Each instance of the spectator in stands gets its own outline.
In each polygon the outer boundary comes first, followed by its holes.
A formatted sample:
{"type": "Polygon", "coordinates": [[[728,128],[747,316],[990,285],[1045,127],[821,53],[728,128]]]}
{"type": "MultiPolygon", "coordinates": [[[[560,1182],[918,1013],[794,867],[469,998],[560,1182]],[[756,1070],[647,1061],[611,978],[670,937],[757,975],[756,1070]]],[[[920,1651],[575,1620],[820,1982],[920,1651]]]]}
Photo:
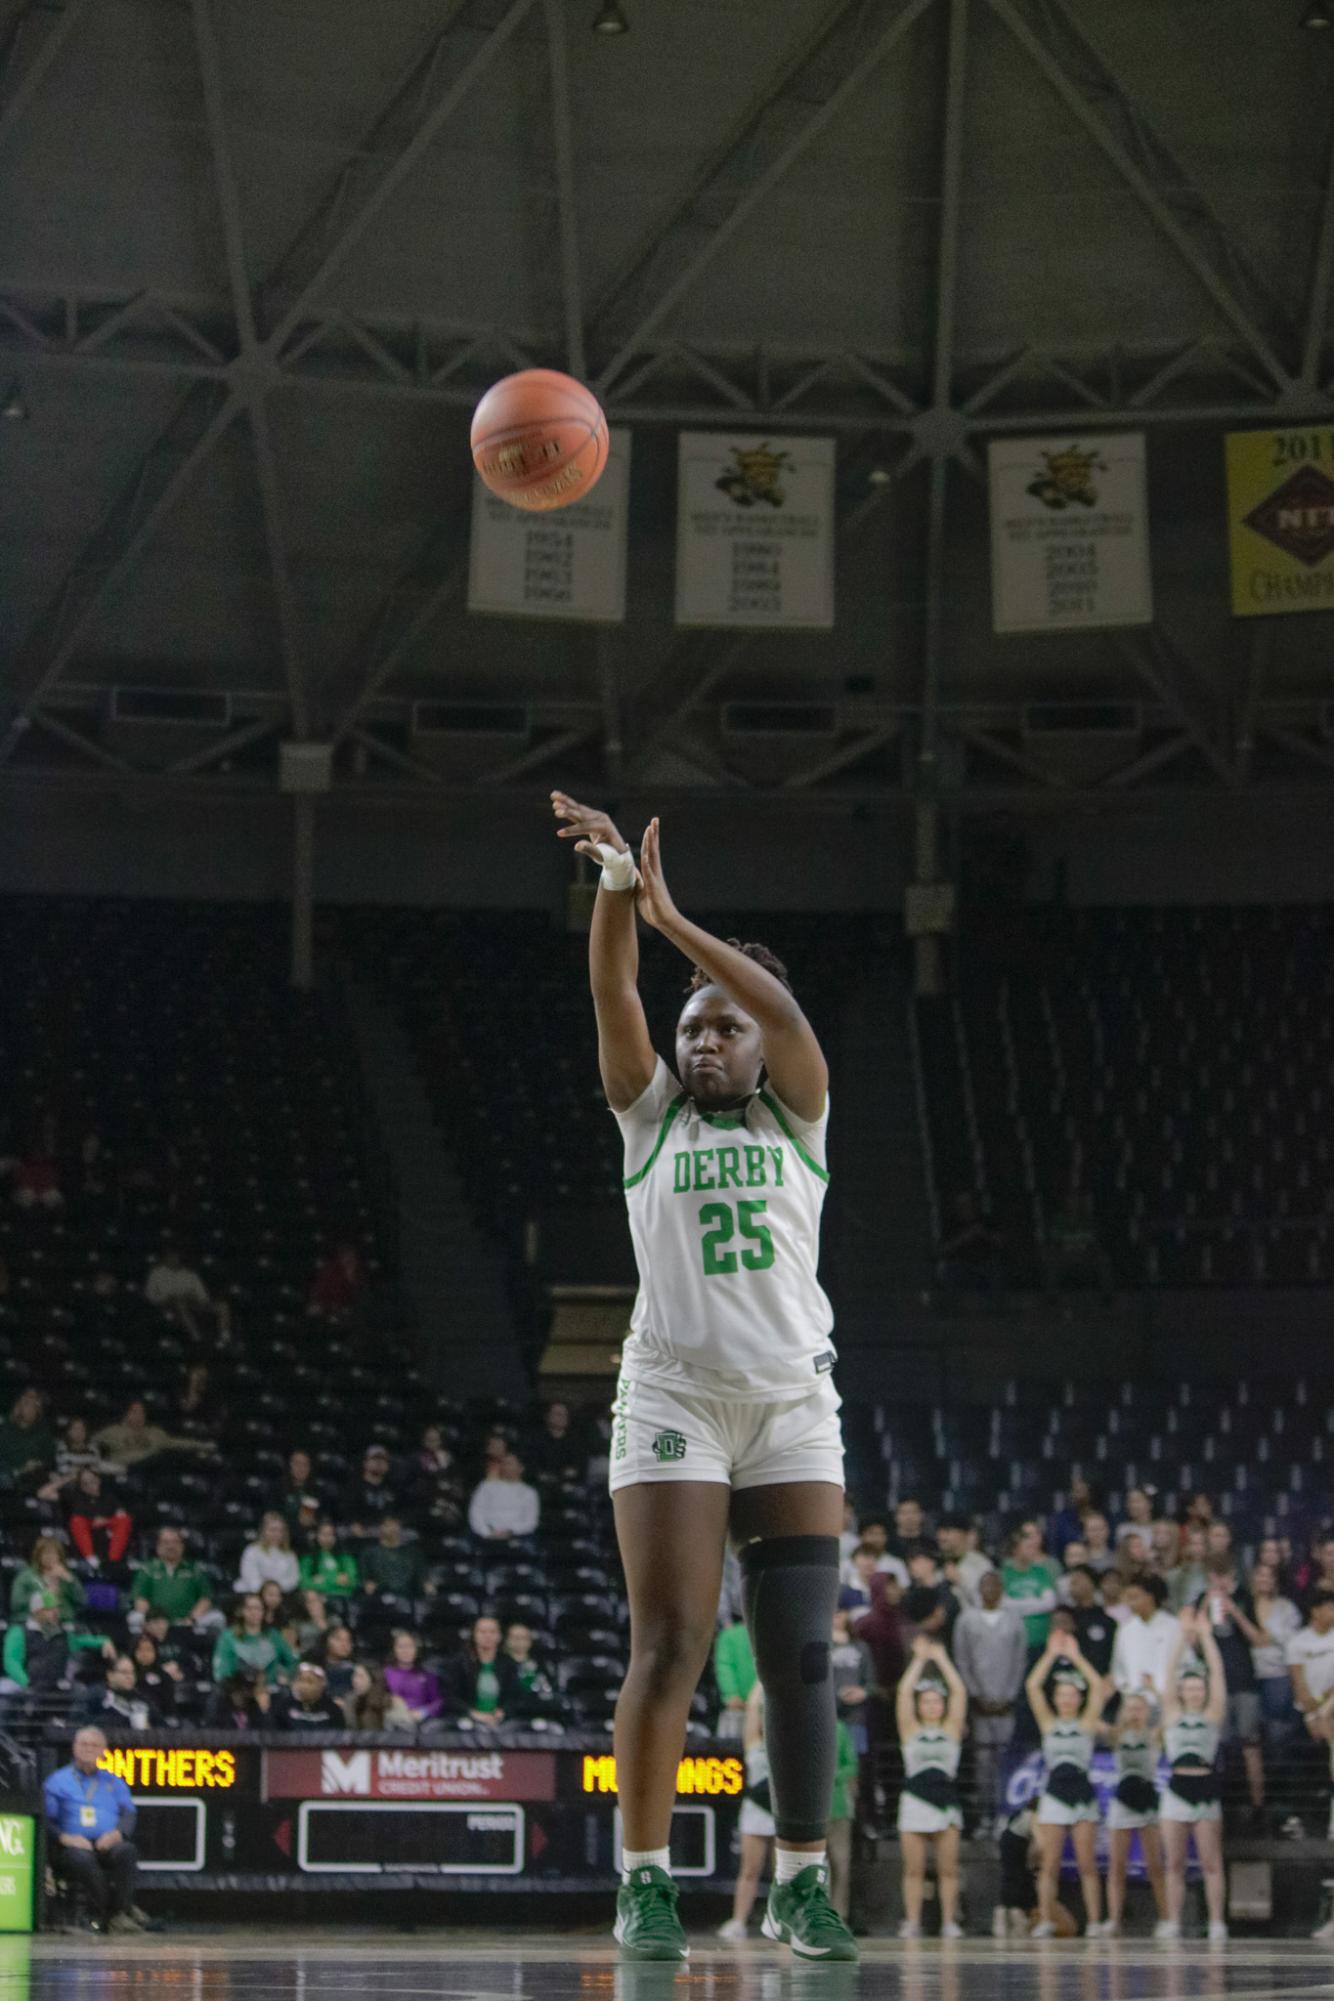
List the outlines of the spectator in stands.
{"type": "Polygon", "coordinates": [[[1148,1567],[1166,1582],[1178,1566],[1181,1534],[1178,1524],[1170,1519],[1158,1519],[1151,1526],[1149,1544],[1148,1567]]]}
{"type": "Polygon", "coordinates": [[[445,1445],[440,1425],[431,1424],[424,1428],[416,1458],[412,1485],[414,1502],[419,1513],[437,1530],[450,1531],[462,1525],[466,1510],[466,1497],[462,1481],[452,1454],[445,1445]]]}
{"type": "Polygon", "coordinates": [[[1291,1598],[1293,1581],[1291,1558],[1291,1546],[1288,1539],[1275,1536],[1261,1538],[1256,1550],[1255,1563],[1271,1565],[1274,1573],[1275,1588],[1278,1593],[1291,1598]]]}
{"type": "Polygon", "coordinates": [[[1207,1524],[1205,1529],[1206,1549],[1206,1570],[1209,1558],[1217,1556],[1231,1555],[1233,1548],[1233,1530],[1226,1520],[1213,1520],[1207,1524]]]}
{"type": "Polygon", "coordinates": [[[1117,1569],[1126,1582],[1149,1569],[1149,1553],[1147,1541],[1138,1529],[1133,1529],[1130,1533],[1119,1538],[1117,1545],[1117,1569]]]}
{"type": "Polygon", "coordinates": [[[90,1466],[84,1466],[62,1491],[61,1498],[70,1539],[82,1558],[93,1567],[114,1567],[122,1564],[133,1530],[133,1520],[114,1486],[90,1466]]]}
{"type": "MultiPolygon", "coordinates": [[[[891,1575],[900,1589],[906,1589],[909,1580],[906,1563],[901,1557],[891,1551],[889,1545],[889,1528],[886,1519],[881,1514],[864,1517],[861,1526],[861,1547],[869,1547],[876,1557],[876,1571],[891,1575]]],[[[851,1567],[845,1567],[844,1582],[853,1582],[851,1567]]]]}
{"type": "Polygon", "coordinates": [[[306,1310],[313,1317],[335,1321],[346,1319],[361,1302],[367,1287],[367,1274],[364,1260],[355,1244],[345,1241],[338,1244],[320,1266],[313,1280],[306,1310]]]}
{"type": "Polygon", "coordinates": [[[1084,1518],[1089,1511],[1102,1505],[1095,1498],[1090,1482],[1077,1471],[1071,1474],[1065,1505],[1048,1521],[1047,1540],[1051,1551],[1057,1560],[1065,1562],[1065,1549],[1068,1542],[1084,1540],[1084,1518]]]}
{"type": "Polygon", "coordinates": [[[1007,1273],[1003,1235],[972,1192],[962,1190],[955,1195],[946,1227],[937,1249],[937,1273],[941,1306],[948,1312],[974,1298],[982,1298],[994,1311],[1004,1309],[1007,1291],[1007,1273]]]}
{"type": "Polygon", "coordinates": [[[862,1614],[870,1610],[872,1602],[872,1581],[878,1576],[888,1574],[880,1572],[877,1554],[870,1544],[860,1543],[843,1567],[838,1603],[839,1608],[848,1612],[851,1624],[855,1626],[862,1614]]]}
{"type": "MultiPolygon", "coordinates": [[[[401,1697],[416,1723],[429,1722],[441,1714],[443,1702],[440,1679],[420,1665],[418,1640],[415,1634],[400,1628],[393,1634],[391,1658],[385,1670],[385,1681],[391,1692],[401,1697]]],[[[499,1627],[494,1621],[496,1648],[499,1644],[499,1627]]],[[[463,1666],[463,1657],[456,1657],[455,1665],[463,1666]]]]}
{"type": "Polygon", "coordinates": [[[203,1340],[202,1323],[209,1320],[216,1327],[219,1343],[226,1346],[231,1330],[230,1308],[226,1302],[213,1300],[200,1273],[187,1263],[179,1246],[169,1241],[163,1245],[146,1278],[144,1296],[148,1303],[175,1321],[197,1342],[203,1340]]]}
{"type": "Polygon", "coordinates": [[[87,1466],[103,1475],[114,1477],[124,1473],[124,1468],[104,1458],[92,1444],[87,1420],[80,1416],[72,1416],[66,1423],[57,1441],[53,1475],[38,1491],[38,1499],[45,1502],[60,1502],[62,1489],[76,1478],[77,1474],[87,1466]]]}
{"type": "Polygon", "coordinates": [[[327,1684],[331,1695],[340,1703],[351,1692],[355,1659],[355,1641],[351,1629],[344,1623],[331,1623],[324,1633],[318,1656],[325,1670],[327,1684]]]}
{"type": "Polygon", "coordinates": [[[300,1580],[299,1561],[292,1548],[290,1529],[283,1515],[269,1510],[261,1519],[258,1534],[246,1547],[242,1555],[235,1587],[238,1592],[259,1592],[266,1582],[276,1582],[284,1596],[296,1591],[300,1580]]]}
{"type": "Polygon", "coordinates": [[[135,1672],[135,1687],[140,1699],[146,1703],[154,1722],[170,1724],[176,1720],[178,1687],[183,1678],[179,1665],[174,1661],[160,1660],[156,1642],[148,1633],[141,1633],[135,1641],[132,1654],[135,1672]]]}
{"type": "Polygon", "coordinates": [[[1098,1600],[1098,1578],[1087,1564],[1079,1564],[1067,1573],[1069,1608],[1073,1616],[1074,1632],[1081,1652],[1100,1677],[1110,1675],[1117,1625],[1098,1600]]]}
{"type": "Polygon", "coordinates": [[[510,1450],[475,1488],[469,1506],[469,1522],[474,1534],[485,1540],[508,1540],[532,1536],[539,1526],[540,1502],[536,1489],[524,1481],[522,1463],[516,1453],[510,1450]]]}
{"type": "Polygon", "coordinates": [[[1146,1561],[1150,1550],[1152,1529],[1156,1518],[1155,1507],[1156,1491],[1142,1486],[1130,1488],[1125,1497],[1125,1517],[1118,1526],[1116,1536],[1118,1544],[1136,1533],[1143,1544],[1143,1555],[1146,1561]]]}
{"type": "Polygon", "coordinates": [[[344,1714],[330,1694],[324,1668],[315,1661],[302,1659],[297,1665],[290,1686],[278,1690],[273,1699],[270,1717],[270,1727],[281,1730],[319,1729],[336,1731],[344,1726],[344,1714]]]}
{"type": "Polygon", "coordinates": [[[958,1601],[941,1576],[935,1553],[930,1545],[919,1543],[912,1551],[908,1561],[910,1584],[902,1599],[901,1612],[908,1639],[920,1633],[932,1640],[939,1640],[948,1649],[954,1625],[959,1613],[958,1601]]]}
{"type": "Polygon", "coordinates": [[[387,1685],[384,1671],[376,1665],[359,1662],[352,1669],[351,1690],[341,1704],[346,1729],[376,1733],[394,1730],[413,1731],[417,1721],[402,1697],[392,1692],[387,1685]]]}
{"type": "Polygon", "coordinates": [[[944,1579],[963,1608],[976,1607],[980,1602],[980,1582],[993,1568],[989,1558],[978,1548],[978,1534],[975,1526],[966,1515],[955,1514],[942,1517],[938,1530],[938,1541],[944,1579]]]}
{"type": "Polygon", "coordinates": [[[82,1691],[76,1714],[79,1722],[98,1726],[111,1740],[147,1731],[153,1720],[148,1704],[137,1691],[135,1662],[129,1655],[115,1654],[107,1664],[102,1682],[88,1687],[82,1691]]]}
{"type": "Polygon", "coordinates": [[[982,1820],[979,1836],[990,1829],[1000,1808],[999,1776],[1002,1759],[1014,1736],[1017,1706],[1028,1660],[1028,1644],[1024,1622],[1016,1605],[1005,1600],[1002,1576],[993,1569],[984,1574],[979,1585],[980,1606],[964,1610],[955,1626],[953,1647],[955,1661],[970,1698],[970,1727],[974,1753],[976,1785],[982,1820]]]}
{"type": "Polygon", "coordinates": [[[1057,1583],[1058,1602],[1062,1606],[1069,1606],[1071,1602],[1071,1576],[1074,1571],[1086,1565],[1087,1547],[1079,1540],[1073,1540],[1066,1544],[1063,1556],[1063,1569],[1057,1583]]]}
{"type": "Polygon", "coordinates": [[[203,1723],[208,1729],[261,1731],[267,1729],[273,1700],[264,1670],[260,1668],[242,1669],[231,1674],[212,1690],[205,1708],[203,1723]]]}
{"type": "Polygon", "coordinates": [[[1224,1743],[1240,1745],[1254,1820],[1259,1822],[1264,1804],[1265,1781],[1260,1745],[1260,1705],[1251,1648],[1264,1643],[1264,1635],[1256,1620],[1254,1603],[1229,1554],[1209,1558],[1207,1587],[1196,1608],[1198,1621],[1208,1624],[1222,1664],[1226,1690],[1224,1743]]]}
{"type": "Polygon", "coordinates": [[[1307,1561],[1301,1566],[1295,1579],[1299,1602],[1309,1612],[1317,1591],[1334,1591],[1334,1534],[1325,1533],[1319,1537],[1307,1561]]]}
{"type": "Polygon", "coordinates": [[[526,1447],[526,1463],[533,1475],[561,1480],[574,1480],[582,1477],[587,1461],[587,1452],[581,1446],[572,1422],[568,1404],[554,1400],[544,1408],[541,1424],[526,1447]]]}
{"type": "Polygon", "coordinates": [[[359,1541],[375,1534],[375,1526],[386,1513],[397,1512],[399,1505],[397,1492],[390,1478],[390,1456],[383,1444],[373,1443],[366,1449],[359,1472],[344,1501],[342,1513],[347,1533],[359,1541]]]}
{"type": "MultiPolygon", "coordinates": [[[[1287,1644],[1287,1659],[1295,1705],[1311,1737],[1330,1746],[1331,1776],[1334,1776],[1334,1592],[1317,1586],[1311,1595],[1307,1625],[1301,1628],[1287,1644]]],[[[1330,1825],[1334,1829],[1334,1806],[1332,1802],[1330,1825]]]]}
{"type": "Polygon", "coordinates": [[[314,1547],[299,1558],[299,1577],[301,1588],[308,1593],[315,1592],[328,1599],[343,1601],[351,1599],[360,1588],[361,1574],[357,1556],[351,1551],[340,1547],[335,1523],[327,1516],[321,1519],[315,1535],[314,1547]]]}
{"type": "Polygon", "coordinates": [[[1090,1508],[1083,1516],[1083,1539],[1085,1547],[1085,1561],[1100,1577],[1116,1565],[1116,1552],[1111,1543],[1110,1528],[1107,1517],[1100,1509],[1090,1508]]]}
{"type": "Polygon", "coordinates": [[[149,1423],[146,1404],[142,1398],[134,1398],[127,1405],[120,1422],[102,1427],[93,1437],[92,1444],[104,1456],[132,1471],[149,1459],[167,1452],[182,1452],[208,1455],[218,1450],[213,1440],[173,1435],[158,1426],[149,1423]]]}
{"type": "Polygon", "coordinates": [[[504,1656],[513,1662],[517,1686],[513,1701],[512,1720],[529,1721],[542,1717],[553,1718],[559,1714],[560,1704],[551,1675],[534,1652],[534,1632],[524,1620],[509,1622],[505,1631],[504,1656]]]}
{"type": "Polygon", "coordinates": [[[232,1623],[219,1636],[213,1652],[212,1675],[214,1682],[226,1682],[241,1669],[253,1669],[262,1673],[271,1689],[286,1679],[296,1665],[294,1653],[281,1632],[266,1626],[263,1603],[258,1593],[250,1592],[242,1599],[232,1623]]]}
{"type": "Polygon", "coordinates": [[[7,1419],[0,1423],[0,1486],[32,1489],[52,1467],[56,1457],[56,1442],[46,1424],[44,1398],[35,1387],[28,1386],[15,1399],[7,1419]]]}
{"type": "Polygon", "coordinates": [[[158,1532],[154,1556],[135,1573],[130,1587],[133,1607],[130,1625],[143,1624],[156,1613],[165,1617],[171,1627],[187,1628],[199,1633],[222,1628],[224,1615],[213,1605],[211,1577],[201,1564],[187,1559],[183,1532],[173,1525],[164,1525],[158,1532]]]}
{"type": "Polygon", "coordinates": [[[846,1726],[858,1755],[865,1755],[868,1749],[867,1706],[874,1684],[874,1664],[869,1647],[851,1634],[847,1611],[837,1610],[833,1613],[830,1661],[838,1718],[846,1726]]]}
{"type": "Polygon", "coordinates": [[[714,1644],[714,1673],[721,1704],[717,1735],[728,1739],[741,1738],[746,1704],[757,1677],[748,1630],[743,1620],[737,1620],[718,1631],[714,1644]]]}
{"type": "MultiPolygon", "coordinates": [[[[143,1619],[143,1636],[151,1639],[156,1649],[159,1663],[164,1669],[170,1668],[178,1687],[188,1679],[205,1679],[207,1664],[206,1635],[191,1628],[171,1625],[164,1614],[150,1610],[143,1619]]],[[[134,1622],[132,1614],[129,1624],[132,1630],[134,1622]]],[[[222,1614],[215,1613],[215,1617],[221,1621],[222,1614]]]]}
{"type": "Polygon", "coordinates": [[[1125,1599],[1131,1615],[1118,1629],[1113,1649],[1112,1680],[1122,1694],[1134,1691],[1147,1692],[1156,1703],[1162,1703],[1167,1692],[1167,1671],[1181,1632],[1178,1619],[1164,1610],[1165,1589],[1160,1579],[1148,1572],[1138,1574],[1125,1588],[1125,1599]]]}
{"type": "Polygon", "coordinates": [[[264,1581],[258,1593],[263,1611],[265,1630],[280,1633],[295,1657],[300,1653],[301,1645],[300,1636],[301,1628],[307,1617],[304,1606],[297,1594],[285,1594],[276,1579],[269,1578],[264,1581]]]}
{"type": "Polygon", "coordinates": [[[1103,1610],[1118,1627],[1132,1617],[1129,1606],[1124,1602],[1124,1585],[1118,1569],[1112,1568],[1103,1573],[1100,1580],[1101,1595],[1103,1610]]]}
{"type": "Polygon", "coordinates": [[[1252,1647],[1252,1660],[1259,1698],[1262,1736],[1272,1752],[1284,1743],[1291,1732],[1295,1711],[1292,1688],[1287,1666],[1287,1645],[1301,1628],[1301,1616],[1294,1602],[1280,1591],[1278,1575],[1272,1562],[1256,1562],[1249,1577],[1255,1623],[1264,1637],[1252,1647]]]}
{"type": "Polygon", "coordinates": [[[97,1635],[61,1625],[59,1601],[51,1591],[34,1592],[24,1621],[15,1620],[6,1628],[0,1660],[0,1694],[7,1699],[0,1706],[2,1716],[14,1709],[29,1711],[68,1691],[73,1681],[76,1654],[94,1651],[113,1652],[110,1642],[97,1635]]]}
{"type": "Polygon", "coordinates": [[[1028,1520],[1021,1524],[1011,1537],[1009,1554],[1001,1570],[1005,1598],[1014,1603],[1024,1619],[1026,1639],[1031,1659],[1035,1659],[1045,1647],[1050,1626],[1051,1613],[1056,1609],[1058,1572],[1055,1565],[1043,1554],[1041,1531],[1036,1521],[1028,1520]]]}
{"type": "Polygon", "coordinates": [[[302,1518],[310,1503],[319,1503],[319,1493],[314,1480],[314,1470],[311,1455],[303,1448],[296,1448],[288,1456],[284,1489],[275,1504],[276,1511],[283,1515],[294,1535],[299,1531],[302,1518]]]}
{"type": "Polygon", "coordinates": [[[360,1559],[362,1589],[366,1598],[381,1601],[377,1609],[389,1608],[397,1617],[412,1616],[416,1601],[427,1592],[423,1554],[420,1541],[405,1541],[401,1520],[395,1515],[385,1515],[378,1525],[376,1541],[365,1550],[360,1559]]]}
{"type": "Polygon", "coordinates": [[[915,1550],[929,1542],[925,1512],[920,1501],[914,1495],[899,1499],[895,1507],[894,1534],[888,1545],[889,1551],[906,1564],[915,1550]]]}
{"type": "Polygon", "coordinates": [[[224,1427],[227,1413],[220,1397],[212,1386],[209,1364],[198,1360],[190,1366],[172,1412],[172,1420],[179,1434],[202,1439],[216,1439],[224,1427]]]}
{"type": "Polygon", "coordinates": [[[1167,1577],[1168,1602],[1172,1611],[1178,1614],[1184,1605],[1195,1604],[1207,1585],[1208,1575],[1206,1564],[1206,1531],[1202,1524],[1188,1524],[1182,1529],[1177,1563],[1167,1577]]]}
{"type": "Polygon", "coordinates": [[[53,1149],[45,1139],[40,1139],[18,1160],[14,1174],[13,1201],[20,1210],[29,1213],[39,1211],[52,1216],[65,1208],[65,1197],[60,1184],[60,1171],[53,1149]]]}
{"type": "Polygon", "coordinates": [[[519,1691],[517,1667],[501,1649],[501,1628],[498,1620],[487,1613],[475,1619],[465,1651],[447,1663],[443,1685],[443,1707],[450,1716],[466,1727],[498,1728],[511,1718],[519,1691]]]}
{"type": "Polygon", "coordinates": [[[63,1544],[54,1535],[44,1534],[36,1538],[28,1561],[14,1576],[10,1592],[10,1617],[22,1620],[30,1607],[34,1594],[48,1592],[56,1597],[62,1623],[74,1622],[83,1614],[86,1593],[81,1582],[68,1567],[63,1544]]]}
{"type": "Polygon", "coordinates": [[[133,1913],[137,1855],[133,1842],[137,1811],[128,1784],[114,1773],[99,1768],[108,1747],[103,1731],[85,1726],[74,1737],[71,1762],[51,1774],[44,1786],[46,1827],[55,1849],[54,1872],[78,1888],[88,1902],[93,1929],[137,1934],[146,1928],[133,1913]]]}
{"type": "Polygon", "coordinates": [[[1090,1192],[1072,1182],[1063,1205],[1049,1218],[1043,1245],[1044,1281],[1049,1297],[1071,1288],[1099,1290],[1105,1305],[1110,1303],[1113,1288],[1111,1264],[1098,1234],[1090,1192]]]}

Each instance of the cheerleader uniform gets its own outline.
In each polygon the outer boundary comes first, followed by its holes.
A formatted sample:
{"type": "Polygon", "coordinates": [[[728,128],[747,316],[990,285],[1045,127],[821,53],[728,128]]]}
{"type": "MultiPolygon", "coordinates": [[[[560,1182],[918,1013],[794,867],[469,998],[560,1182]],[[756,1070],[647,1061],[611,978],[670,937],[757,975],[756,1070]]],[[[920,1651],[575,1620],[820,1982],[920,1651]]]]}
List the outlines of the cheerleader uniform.
{"type": "Polygon", "coordinates": [[[761,1742],[752,1745],[745,1751],[746,1787],[739,1818],[739,1832],[771,1839],[775,1836],[775,1824],[770,1807],[770,1769],[765,1745],[761,1742]]]}
{"type": "Polygon", "coordinates": [[[1093,1733],[1076,1721],[1056,1720],[1042,1738],[1042,1750],[1046,1773],[1045,1786],[1037,1808],[1038,1825],[1070,1825],[1099,1819],[1098,1807],[1089,1776],[1094,1744],[1093,1733]]]}
{"type": "Polygon", "coordinates": [[[1137,1830],[1156,1826],[1159,1820],[1160,1802],[1156,1778],[1158,1751],[1148,1733],[1126,1733],[1120,1737],[1115,1753],[1116,1784],[1108,1815],[1108,1827],[1114,1830],[1137,1830]]]}
{"type": "Polygon", "coordinates": [[[899,1831],[925,1835],[939,1835],[952,1828],[962,1828],[963,1814],[957,1779],[961,1750],[960,1740],[944,1730],[933,1726],[916,1728],[901,1746],[905,1767],[905,1779],[898,1806],[897,1824],[899,1831]]]}
{"type": "Polygon", "coordinates": [[[1161,1801],[1162,1819],[1187,1824],[1221,1819],[1220,1786],[1215,1766],[1221,1735],[1219,1726],[1200,1713],[1182,1713],[1164,1730],[1164,1742],[1171,1770],[1161,1801]]]}

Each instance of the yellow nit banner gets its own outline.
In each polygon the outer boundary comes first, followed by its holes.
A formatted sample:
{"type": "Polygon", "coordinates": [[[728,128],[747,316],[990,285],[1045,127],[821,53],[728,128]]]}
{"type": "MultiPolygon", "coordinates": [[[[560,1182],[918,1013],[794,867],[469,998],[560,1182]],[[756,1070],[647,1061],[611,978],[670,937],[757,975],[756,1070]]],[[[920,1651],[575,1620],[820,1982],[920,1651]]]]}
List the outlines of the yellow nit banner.
{"type": "Polygon", "coordinates": [[[1293,612],[1334,610],[1334,427],[1234,433],[1226,437],[1229,542],[1233,613],[1238,616],[1266,616],[1293,612]]]}

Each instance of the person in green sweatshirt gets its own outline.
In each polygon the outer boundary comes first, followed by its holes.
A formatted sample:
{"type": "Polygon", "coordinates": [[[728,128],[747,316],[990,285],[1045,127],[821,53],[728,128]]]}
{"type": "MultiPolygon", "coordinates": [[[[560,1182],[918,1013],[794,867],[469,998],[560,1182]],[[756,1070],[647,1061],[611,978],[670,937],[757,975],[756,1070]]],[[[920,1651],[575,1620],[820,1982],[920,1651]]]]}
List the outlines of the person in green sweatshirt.
{"type": "Polygon", "coordinates": [[[847,1726],[840,1718],[836,1725],[837,1748],[834,1785],[828,1835],[829,1895],[835,1909],[846,1922],[849,1911],[853,1820],[858,1786],[859,1759],[847,1726]]]}
{"type": "Polygon", "coordinates": [[[301,1556],[299,1567],[301,1588],[306,1591],[314,1591],[327,1598],[350,1598],[360,1589],[361,1575],[356,1555],[338,1546],[337,1528],[332,1519],[326,1517],[320,1520],[316,1533],[314,1548],[301,1556]]]}
{"type": "Polygon", "coordinates": [[[279,1629],[264,1626],[264,1603],[256,1592],[243,1597],[236,1619],[218,1637],[213,1653],[212,1676],[215,1684],[227,1683],[243,1668],[263,1672],[267,1685],[272,1688],[286,1680],[296,1667],[296,1657],[279,1629]]]}
{"type": "Polygon", "coordinates": [[[405,1541],[401,1521],[394,1515],[385,1515],[378,1525],[375,1541],[360,1556],[360,1568],[362,1587],[369,1597],[378,1595],[409,1603],[421,1596],[425,1586],[423,1553],[419,1541],[405,1541]]]}
{"type": "Polygon", "coordinates": [[[748,1632],[744,1622],[738,1621],[719,1630],[715,1643],[714,1656],[715,1677],[722,1705],[719,1723],[719,1735],[740,1737],[746,1703],[757,1678],[755,1665],[748,1632]]]}
{"type": "Polygon", "coordinates": [[[1022,1616],[1030,1661],[1036,1658],[1046,1645],[1053,1612],[1057,1605],[1058,1570],[1055,1564],[1043,1554],[1041,1533],[1035,1521],[1021,1523],[1012,1539],[1010,1553],[1002,1568],[1003,1593],[1005,1600],[1013,1603],[1022,1616]]]}

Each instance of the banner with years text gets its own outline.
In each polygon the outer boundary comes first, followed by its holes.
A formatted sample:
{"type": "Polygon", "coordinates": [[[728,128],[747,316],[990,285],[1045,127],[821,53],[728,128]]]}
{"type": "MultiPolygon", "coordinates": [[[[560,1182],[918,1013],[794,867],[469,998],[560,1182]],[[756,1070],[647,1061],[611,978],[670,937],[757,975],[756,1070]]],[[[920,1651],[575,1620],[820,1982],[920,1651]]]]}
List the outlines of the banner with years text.
{"type": "Polygon", "coordinates": [[[1239,617],[1334,610],[1334,429],[1317,428],[1251,431],[1226,436],[1226,458],[1232,610],[1239,617]]]}
{"type": "Polygon", "coordinates": [[[1153,621],[1144,435],[1129,434],[996,439],[989,447],[993,612],[995,632],[1014,633],[1144,625],[1153,621]]]}
{"type": "Polygon", "coordinates": [[[600,480],[587,498],[560,510],[538,513],[522,511],[490,493],[478,477],[474,486],[468,593],[469,612],[614,623],[625,618],[627,524],[631,437],[627,429],[610,430],[610,457],[600,480]]]}
{"type": "Polygon", "coordinates": [[[679,440],[676,623],[685,626],[831,628],[834,622],[834,440],[826,438],[771,437],[682,432],[679,440]]]}

